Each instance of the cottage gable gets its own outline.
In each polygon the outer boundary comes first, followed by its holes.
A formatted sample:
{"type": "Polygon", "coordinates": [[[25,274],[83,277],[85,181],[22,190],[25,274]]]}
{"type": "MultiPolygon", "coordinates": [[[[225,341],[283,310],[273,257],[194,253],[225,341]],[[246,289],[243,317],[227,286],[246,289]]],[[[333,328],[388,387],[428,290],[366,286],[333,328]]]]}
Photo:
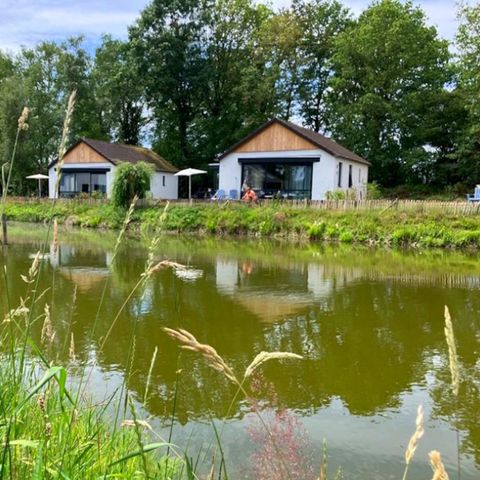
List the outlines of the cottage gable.
{"type": "Polygon", "coordinates": [[[63,164],[80,163],[84,163],[88,164],[97,163],[110,163],[105,157],[101,155],[97,152],[91,147],[84,142],[80,142],[75,146],[67,152],[63,159],[63,164]]]}
{"type": "Polygon", "coordinates": [[[274,151],[311,150],[315,150],[319,147],[276,121],[239,145],[232,151],[239,153],[255,152],[274,151]]]}

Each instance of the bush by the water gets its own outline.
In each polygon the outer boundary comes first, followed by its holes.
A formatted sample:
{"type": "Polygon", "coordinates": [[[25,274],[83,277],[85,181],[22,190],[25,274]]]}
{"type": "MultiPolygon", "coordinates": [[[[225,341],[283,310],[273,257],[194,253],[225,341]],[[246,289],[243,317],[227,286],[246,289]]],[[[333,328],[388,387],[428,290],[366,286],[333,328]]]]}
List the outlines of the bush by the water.
{"type": "Polygon", "coordinates": [[[118,166],[115,173],[115,177],[113,186],[112,197],[113,204],[119,207],[128,207],[136,195],[139,198],[144,198],[150,189],[150,184],[153,171],[152,166],[144,162],[140,162],[135,164],[128,163],[124,163],[118,166]]]}

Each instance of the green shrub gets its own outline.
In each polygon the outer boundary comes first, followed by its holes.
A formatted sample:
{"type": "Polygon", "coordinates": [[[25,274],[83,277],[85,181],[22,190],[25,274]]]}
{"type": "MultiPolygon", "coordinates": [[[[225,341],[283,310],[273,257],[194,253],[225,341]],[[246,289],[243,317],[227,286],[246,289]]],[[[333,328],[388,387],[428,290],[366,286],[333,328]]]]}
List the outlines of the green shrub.
{"type": "Polygon", "coordinates": [[[323,222],[316,222],[308,226],[307,233],[310,239],[318,240],[323,238],[325,233],[326,228],[326,224],[323,222]]]}
{"type": "Polygon", "coordinates": [[[367,199],[372,200],[378,199],[382,198],[382,192],[380,187],[376,181],[367,184],[367,199]]]}
{"type": "Polygon", "coordinates": [[[124,163],[118,166],[115,175],[112,193],[112,201],[115,206],[127,208],[131,203],[134,197],[145,198],[146,195],[150,188],[150,183],[153,172],[153,168],[149,165],[143,162],[136,163],[138,164],[124,163]]]}
{"type": "Polygon", "coordinates": [[[346,192],[340,189],[336,189],[338,190],[328,191],[326,192],[325,196],[327,200],[345,200],[347,197],[346,192]]]}
{"type": "Polygon", "coordinates": [[[344,243],[352,243],[354,239],[353,233],[350,231],[342,231],[339,236],[339,240],[344,243]]]}

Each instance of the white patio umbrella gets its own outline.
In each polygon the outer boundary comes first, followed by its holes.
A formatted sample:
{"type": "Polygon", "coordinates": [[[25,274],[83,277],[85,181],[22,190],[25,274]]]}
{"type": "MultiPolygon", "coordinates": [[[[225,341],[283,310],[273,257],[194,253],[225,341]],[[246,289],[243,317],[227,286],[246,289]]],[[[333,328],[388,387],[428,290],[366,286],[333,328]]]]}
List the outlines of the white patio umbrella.
{"type": "Polygon", "coordinates": [[[188,176],[189,178],[189,200],[191,200],[191,177],[194,175],[202,174],[206,174],[208,172],[206,171],[193,168],[187,168],[175,173],[175,176],[188,176]]]}
{"type": "Polygon", "coordinates": [[[33,179],[38,180],[38,196],[41,197],[41,182],[43,179],[47,179],[47,181],[49,177],[45,175],[41,174],[35,174],[25,177],[28,179],[33,179]]]}

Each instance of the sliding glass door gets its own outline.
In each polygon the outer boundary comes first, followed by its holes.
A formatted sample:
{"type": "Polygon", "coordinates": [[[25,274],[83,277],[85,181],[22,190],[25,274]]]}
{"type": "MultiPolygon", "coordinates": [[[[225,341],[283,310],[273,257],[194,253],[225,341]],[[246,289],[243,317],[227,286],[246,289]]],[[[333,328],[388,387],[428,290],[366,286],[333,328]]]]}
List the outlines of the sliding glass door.
{"type": "Polygon", "coordinates": [[[96,191],[105,195],[107,191],[106,178],[106,172],[90,171],[63,171],[60,182],[59,191],[59,196],[64,197],[72,197],[81,194],[91,194],[96,191]]]}
{"type": "Polygon", "coordinates": [[[258,163],[251,162],[243,164],[242,183],[242,187],[249,186],[255,190],[260,197],[267,198],[285,198],[298,199],[311,198],[312,182],[312,164],[305,164],[283,163],[263,162],[259,160],[258,163]]]}

